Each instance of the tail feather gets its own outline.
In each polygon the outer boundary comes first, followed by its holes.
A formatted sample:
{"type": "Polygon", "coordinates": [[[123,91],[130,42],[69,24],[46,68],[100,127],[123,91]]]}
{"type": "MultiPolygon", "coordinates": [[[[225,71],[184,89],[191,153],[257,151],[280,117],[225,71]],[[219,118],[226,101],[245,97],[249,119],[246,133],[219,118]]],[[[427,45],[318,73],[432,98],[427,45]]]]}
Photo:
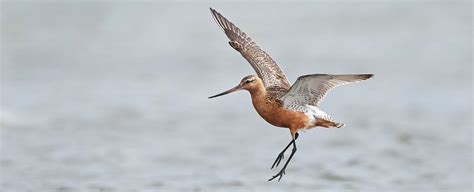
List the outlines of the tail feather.
{"type": "Polygon", "coordinates": [[[327,128],[340,128],[342,127],[346,125],[343,123],[334,122],[329,120],[318,118],[316,122],[316,126],[319,126],[327,128]]]}
{"type": "Polygon", "coordinates": [[[338,123],[334,122],[334,127],[339,128],[340,128],[344,126],[346,125],[343,123],[338,123]]]}

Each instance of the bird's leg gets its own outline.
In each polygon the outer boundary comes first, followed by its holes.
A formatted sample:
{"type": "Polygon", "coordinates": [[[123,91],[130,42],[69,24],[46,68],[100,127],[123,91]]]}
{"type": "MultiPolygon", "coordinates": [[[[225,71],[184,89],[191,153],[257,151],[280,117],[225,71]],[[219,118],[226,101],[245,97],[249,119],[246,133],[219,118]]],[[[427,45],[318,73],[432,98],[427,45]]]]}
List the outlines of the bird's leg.
{"type": "Polygon", "coordinates": [[[291,160],[297,149],[296,147],[296,143],[295,142],[296,136],[295,139],[292,140],[293,145],[292,154],[291,152],[290,156],[287,161],[283,167],[279,172],[279,173],[275,175],[267,181],[270,181],[276,178],[277,177],[279,177],[278,181],[280,181],[283,175],[285,174],[285,169],[286,171],[287,166],[291,160]]]}
{"type": "Polygon", "coordinates": [[[297,133],[295,133],[295,137],[294,141],[293,138],[288,145],[280,152],[273,164],[271,168],[272,170],[274,167],[278,167],[278,166],[280,163],[283,158],[284,160],[284,154],[287,149],[288,149],[291,144],[295,142],[295,141],[298,137],[299,134],[297,133]]]}

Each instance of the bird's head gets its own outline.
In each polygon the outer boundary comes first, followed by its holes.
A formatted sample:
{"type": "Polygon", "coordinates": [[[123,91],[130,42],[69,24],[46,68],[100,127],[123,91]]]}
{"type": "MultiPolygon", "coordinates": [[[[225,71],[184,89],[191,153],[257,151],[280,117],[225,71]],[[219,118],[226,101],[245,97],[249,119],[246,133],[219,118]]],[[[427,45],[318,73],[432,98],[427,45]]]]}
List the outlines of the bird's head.
{"type": "Polygon", "coordinates": [[[213,98],[227,94],[240,90],[244,89],[250,91],[251,91],[256,88],[257,88],[262,85],[263,85],[262,81],[258,76],[254,75],[248,75],[243,78],[238,85],[226,91],[216,95],[210,97],[208,98],[213,98]]]}

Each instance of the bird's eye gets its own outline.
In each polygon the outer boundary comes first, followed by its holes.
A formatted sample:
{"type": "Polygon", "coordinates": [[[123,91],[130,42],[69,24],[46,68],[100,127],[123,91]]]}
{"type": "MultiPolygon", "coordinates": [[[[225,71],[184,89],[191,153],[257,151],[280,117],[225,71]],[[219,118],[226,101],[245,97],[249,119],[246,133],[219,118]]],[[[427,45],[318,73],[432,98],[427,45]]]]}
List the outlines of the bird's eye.
{"type": "Polygon", "coordinates": [[[249,83],[253,81],[253,79],[248,79],[243,82],[245,83],[249,83]]]}

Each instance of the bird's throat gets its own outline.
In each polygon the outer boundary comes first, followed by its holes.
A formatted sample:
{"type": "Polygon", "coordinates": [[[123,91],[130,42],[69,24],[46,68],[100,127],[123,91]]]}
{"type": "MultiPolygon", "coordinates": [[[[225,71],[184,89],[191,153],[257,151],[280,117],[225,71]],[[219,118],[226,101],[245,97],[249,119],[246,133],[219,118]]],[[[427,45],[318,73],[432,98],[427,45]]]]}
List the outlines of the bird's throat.
{"type": "Polygon", "coordinates": [[[248,89],[249,93],[250,92],[252,99],[253,100],[257,100],[264,99],[267,95],[267,93],[265,87],[262,85],[258,85],[260,86],[255,86],[248,89]]]}

